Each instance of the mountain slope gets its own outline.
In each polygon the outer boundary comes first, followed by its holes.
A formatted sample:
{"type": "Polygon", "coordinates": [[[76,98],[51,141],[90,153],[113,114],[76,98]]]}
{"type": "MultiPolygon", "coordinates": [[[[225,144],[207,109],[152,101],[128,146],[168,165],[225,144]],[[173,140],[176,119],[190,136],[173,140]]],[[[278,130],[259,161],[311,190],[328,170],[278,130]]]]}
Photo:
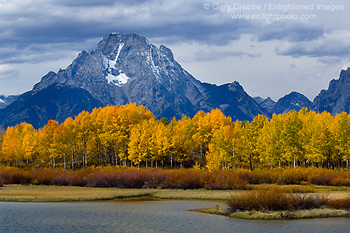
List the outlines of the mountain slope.
{"type": "Polygon", "coordinates": [[[260,114],[265,115],[269,114],[257,104],[255,100],[246,93],[241,85],[237,81],[232,83],[219,86],[208,84],[203,84],[205,88],[205,92],[207,93],[207,99],[201,102],[201,108],[209,111],[215,108],[220,108],[226,116],[230,116],[234,120],[246,120],[250,121],[256,116],[260,114]]]}
{"type": "Polygon", "coordinates": [[[271,113],[274,113],[279,114],[288,112],[292,110],[298,111],[303,108],[306,107],[310,109],[312,102],[305,96],[297,92],[290,92],[292,93],[286,95],[278,100],[276,103],[273,107],[271,113]]]}
{"type": "Polygon", "coordinates": [[[275,106],[276,102],[274,101],[269,97],[268,97],[265,99],[264,99],[260,97],[254,97],[254,100],[264,109],[270,114],[274,113],[273,112],[273,107],[275,106]]]}
{"type": "Polygon", "coordinates": [[[0,111],[0,119],[2,119],[2,126],[6,127],[15,125],[24,122],[32,124],[36,129],[46,124],[48,120],[53,119],[62,122],[68,117],[77,115],[84,110],[91,111],[93,108],[102,106],[102,103],[95,99],[85,90],[77,88],[57,86],[58,85],[52,85],[42,90],[35,92],[28,92],[23,94],[19,97],[10,105],[0,111]]]}
{"type": "Polygon", "coordinates": [[[338,80],[334,80],[334,79],[330,82],[328,90],[322,90],[318,96],[316,96],[313,102],[312,107],[313,110],[320,113],[324,111],[327,111],[334,115],[338,113],[345,112],[350,113],[350,68],[346,70],[342,70],[340,74],[340,78],[338,80]]]}
{"type": "Polygon", "coordinates": [[[144,37],[134,34],[127,35],[118,33],[111,33],[103,38],[97,46],[96,50],[81,52],[73,62],[66,69],[62,69],[57,72],[50,72],[46,75],[34,86],[33,90],[23,95],[19,99],[1,111],[2,120],[1,125],[13,125],[25,120],[41,128],[47,119],[61,120],[68,116],[75,116],[77,112],[60,106],[77,106],[81,105],[78,110],[88,110],[95,106],[118,105],[128,104],[130,102],[135,102],[139,105],[143,105],[153,112],[157,118],[166,117],[170,119],[174,117],[181,118],[183,114],[192,117],[200,110],[207,112],[219,107],[227,115],[234,119],[251,120],[258,114],[267,114],[243,89],[238,83],[228,84],[220,86],[203,83],[196,79],[185,70],[175,60],[172,51],[168,48],[162,45],[159,48],[153,45],[144,37]],[[66,91],[72,94],[71,90],[65,88],[75,88],[80,97],[76,99],[65,99],[65,95],[57,97],[57,102],[54,96],[46,99],[41,103],[37,102],[34,104],[30,99],[39,95],[49,95],[49,88],[54,88],[55,92],[66,91]],[[51,106],[55,106],[61,111],[54,111],[51,106]],[[51,111],[40,111],[49,107],[51,111]]]}
{"type": "Polygon", "coordinates": [[[2,109],[9,105],[10,104],[14,101],[15,101],[18,96],[16,95],[12,95],[8,96],[0,95],[0,109],[2,109]]]}

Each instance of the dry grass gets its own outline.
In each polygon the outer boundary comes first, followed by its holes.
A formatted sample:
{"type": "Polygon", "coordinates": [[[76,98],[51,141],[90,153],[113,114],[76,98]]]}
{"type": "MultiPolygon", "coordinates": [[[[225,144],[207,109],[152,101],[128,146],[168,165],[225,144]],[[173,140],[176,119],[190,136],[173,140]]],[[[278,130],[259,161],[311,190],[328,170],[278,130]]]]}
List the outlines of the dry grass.
{"type": "Polygon", "coordinates": [[[305,194],[301,193],[292,193],[293,189],[289,189],[285,186],[280,187],[272,185],[268,186],[264,185],[255,187],[255,190],[249,191],[241,191],[240,193],[236,193],[228,202],[228,207],[221,207],[217,206],[214,208],[194,210],[199,212],[229,216],[229,217],[256,220],[267,220],[290,219],[316,218],[335,217],[350,217],[350,195],[346,193],[332,193],[341,198],[334,198],[334,195],[330,199],[331,194],[323,195],[312,193],[305,194]]]}
{"type": "Polygon", "coordinates": [[[194,190],[172,189],[129,189],[107,188],[78,187],[72,186],[52,186],[30,185],[6,185],[0,189],[0,201],[31,202],[63,202],[86,201],[91,201],[110,200],[135,198],[140,199],[146,198],[163,199],[174,199],[197,200],[218,200],[225,201],[229,200],[234,193],[237,195],[244,191],[220,190],[208,190],[202,189],[194,190]]]}
{"type": "Polygon", "coordinates": [[[0,201],[30,202],[63,202],[86,201],[90,201],[109,200],[127,198],[140,198],[150,196],[153,194],[154,190],[138,189],[126,189],[104,188],[77,187],[69,186],[39,186],[31,185],[27,186],[19,185],[7,185],[4,187],[0,188],[0,201]]]}
{"type": "MultiPolygon", "coordinates": [[[[129,189],[107,188],[78,187],[74,186],[54,186],[32,185],[6,185],[0,189],[0,201],[27,201],[38,202],[49,201],[53,202],[58,201],[84,201],[111,200],[121,198],[132,198],[130,197],[142,198],[146,197],[164,199],[182,199],[205,200],[218,200],[227,201],[236,196],[240,196],[250,192],[245,190],[217,190],[193,189],[189,190],[177,189],[129,189]]],[[[348,198],[350,191],[347,187],[345,190],[337,191],[325,186],[319,187],[312,187],[315,193],[302,194],[305,195],[312,195],[316,194],[323,195],[327,195],[331,200],[348,198]]],[[[267,186],[262,185],[253,187],[257,190],[265,188],[267,186]]],[[[280,186],[283,188],[288,188],[288,186],[280,186]]]]}
{"type": "Polygon", "coordinates": [[[329,208],[315,209],[308,210],[286,211],[272,211],[268,212],[254,211],[245,211],[230,213],[227,212],[227,207],[215,207],[213,208],[201,209],[193,210],[193,211],[210,214],[222,215],[227,216],[233,218],[245,219],[250,220],[278,220],[295,219],[318,218],[341,217],[350,217],[350,211],[346,210],[333,209],[329,208]]]}
{"type": "Polygon", "coordinates": [[[239,212],[230,214],[229,216],[235,218],[247,219],[256,220],[274,220],[291,219],[295,219],[318,218],[341,217],[350,217],[350,212],[345,210],[336,210],[328,208],[325,208],[321,209],[302,210],[292,211],[278,211],[263,213],[265,212],[239,212]]]}
{"type": "Polygon", "coordinates": [[[269,186],[258,187],[259,189],[244,193],[238,196],[233,196],[231,200],[228,201],[228,209],[220,211],[213,209],[210,211],[237,218],[252,219],[293,219],[310,218],[333,217],[345,216],[350,217],[350,194],[344,197],[345,193],[342,193],[341,198],[329,198],[329,194],[325,195],[307,194],[296,194],[289,191],[284,187],[269,186]]]}
{"type": "Polygon", "coordinates": [[[165,190],[156,190],[158,191],[153,194],[153,197],[163,199],[181,199],[202,200],[213,200],[226,201],[230,199],[233,195],[240,195],[246,191],[219,190],[206,190],[202,189],[194,190],[185,190],[177,189],[171,190],[167,189],[165,190]]]}
{"type": "Polygon", "coordinates": [[[284,191],[284,192],[297,193],[311,193],[315,192],[314,187],[310,185],[286,185],[268,184],[269,185],[264,184],[262,185],[253,185],[250,187],[254,190],[264,190],[269,189],[278,188],[284,191]]]}

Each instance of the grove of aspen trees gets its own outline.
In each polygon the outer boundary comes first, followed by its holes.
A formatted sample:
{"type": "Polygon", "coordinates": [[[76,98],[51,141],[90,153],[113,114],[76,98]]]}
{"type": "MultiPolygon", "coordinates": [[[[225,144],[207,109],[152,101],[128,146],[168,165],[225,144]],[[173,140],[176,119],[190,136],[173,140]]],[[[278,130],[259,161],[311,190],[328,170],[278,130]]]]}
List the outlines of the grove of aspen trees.
{"type": "Polygon", "coordinates": [[[122,106],[109,106],[102,108],[94,109],[91,113],[84,111],[74,118],[68,118],[62,123],[51,120],[42,128],[38,130],[34,129],[30,124],[22,123],[13,127],[8,127],[2,134],[0,144],[0,164],[17,167],[58,167],[66,169],[73,169],[111,165],[140,167],[187,168],[198,167],[205,168],[211,171],[222,169],[236,169],[240,168],[251,169],[302,167],[348,168],[350,156],[350,118],[348,114],[344,113],[333,116],[329,112],[317,113],[306,109],[275,115],[270,119],[262,115],[255,117],[251,122],[245,121],[232,121],[231,117],[226,117],[218,108],[208,113],[198,112],[192,119],[185,116],[178,120],[174,118],[169,123],[167,119],[156,120],[153,114],[144,107],[131,104],[122,106]]]}

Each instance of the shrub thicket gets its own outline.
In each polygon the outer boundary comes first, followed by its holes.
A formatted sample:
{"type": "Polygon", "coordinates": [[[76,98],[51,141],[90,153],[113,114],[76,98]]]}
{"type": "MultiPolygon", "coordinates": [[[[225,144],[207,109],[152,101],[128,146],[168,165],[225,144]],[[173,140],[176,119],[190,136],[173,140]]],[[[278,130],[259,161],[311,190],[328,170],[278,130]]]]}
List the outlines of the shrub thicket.
{"type": "Polygon", "coordinates": [[[0,174],[3,184],[22,184],[78,186],[101,187],[136,188],[159,188],[182,189],[222,189],[226,190],[235,189],[250,189],[250,184],[283,184],[289,185],[290,192],[312,192],[312,187],[308,186],[309,184],[322,185],[345,186],[350,185],[350,173],[347,171],[338,171],[319,168],[300,168],[281,170],[282,169],[266,170],[256,170],[252,171],[243,169],[235,170],[222,170],[214,172],[198,169],[176,169],[170,170],[160,169],[144,168],[139,170],[135,168],[117,167],[108,166],[102,167],[73,170],[34,168],[28,168],[0,167],[0,174]]]}
{"type": "Polygon", "coordinates": [[[329,203],[328,201],[327,206],[337,209],[345,209],[350,210],[350,194],[348,197],[340,199],[335,199],[329,200],[329,203]]]}
{"type": "Polygon", "coordinates": [[[326,205],[328,201],[328,198],[323,196],[299,195],[297,194],[285,192],[285,190],[281,188],[270,188],[248,192],[238,196],[234,196],[228,203],[229,209],[230,212],[245,211],[250,211],[254,210],[261,211],[273,211],[296,210],[303,210],[308,209],[319,208],[326,205]]]}
{"type": "Polygon", "coordinates": [[[348,197],[340,199],[329,199],[328,196],[323,195],[308,195],[302,194],[302,195],[289,192],[288,187],[287,189],[278,187],[269,186],[262,189],[256,190],[249,192],[244,193],[238,196],[233,196],[231,200],[228,200],[229,212],[248,211],[261,211],[265,212],[268,211],[307,210],[325,207],[337,209],[345,209],[350,210],[350,194],[348,197]]]}

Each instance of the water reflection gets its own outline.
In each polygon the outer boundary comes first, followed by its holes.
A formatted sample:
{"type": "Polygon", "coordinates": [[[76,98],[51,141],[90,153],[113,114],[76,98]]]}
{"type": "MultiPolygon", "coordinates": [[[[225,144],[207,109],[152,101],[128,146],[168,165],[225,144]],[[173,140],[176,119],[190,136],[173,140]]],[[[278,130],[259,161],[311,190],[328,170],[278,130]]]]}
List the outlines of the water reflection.
{"type": "Polygon", "coordinates": [[[222,216],[218,216],[186,211],[190,209],[215,207],[216,203],[199,201],[143,201],[141,202],[104,202],[82,203],[0,203],[0,232],[114,232],[201,232],[281,232],[288,233],[305,232],[309,233],[314,232],[349,232],[347,228],[350,222],[348,218],[318,219],[283,221],[255,221],[231,219],[222,216]]]}

